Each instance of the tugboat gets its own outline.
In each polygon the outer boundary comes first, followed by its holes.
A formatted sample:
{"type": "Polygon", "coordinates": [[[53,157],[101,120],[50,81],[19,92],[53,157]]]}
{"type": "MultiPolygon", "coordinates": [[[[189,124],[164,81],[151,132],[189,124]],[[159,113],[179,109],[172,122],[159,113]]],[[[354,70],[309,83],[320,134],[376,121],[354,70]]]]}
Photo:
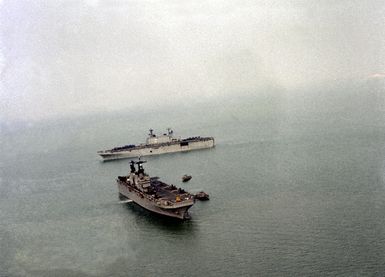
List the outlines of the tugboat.
{"type": "Polygon", "coordinates": [[[146,142],[138,145],[131,144],[106,150],[101,150],[96,153],[101,156],[104,161],[117,159],[138,157],[152,155],[157,155],[162,154],[188,151],[200,149],[211,148],[215,146],[215,141],[213,137],[202,137],[198,136],[194,137],[189,137],[184,139],[178,138],[173,137],[173,131],[169,127],[166,134],[165,132],[163,135],[158,136],[154,134],[153,129],[148,130],[150,131],[147,138],[146,142]]]}
{"type": "Polygon", "coordinates": [[[182,181],[185,182],[189,181],[192,177],[193,176],[189,175],[186,174],[182,176],[182,181]]]}
{"type": "Polygon", "coordinates": [[[208,194],[203,191],[199,191],[201,192],[196,193],[194,197],[194,198],[202,201],[206,201],[209,200],[209,194],[208,194]]]}
{"type": "Polygon", "coordinates": [[[177,188],[176,186],[167,184],[159,180],[159,177],[151,177],[144,172],[143,164],[147,161],[139,161],[137,162],[131,161],[130,166],[130,172],[128,176],[118,176],[117,182],[120,199],[124,198],[132,200],[133,202],[146,209],[155,213],[166,216],[179,219],[189,219],[188,209],[194,205],[195,201],[195,197],[181,188],[177,188]],[[135,164],[137,165],[138,169],[136,170],[135,164]]]}

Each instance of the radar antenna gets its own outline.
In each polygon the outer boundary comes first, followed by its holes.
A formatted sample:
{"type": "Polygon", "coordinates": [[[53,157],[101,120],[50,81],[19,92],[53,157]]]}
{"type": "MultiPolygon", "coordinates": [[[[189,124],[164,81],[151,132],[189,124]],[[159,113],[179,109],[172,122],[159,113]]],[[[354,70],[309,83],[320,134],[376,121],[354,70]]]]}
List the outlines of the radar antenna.
{"type": "Polygon", "coordinates": [[[146,161],[139,161],[135,163],[138,165],[138,176],[140,173],[144,174],[144,169],[142,165],[144,163],[146,163],[146,161]]]}

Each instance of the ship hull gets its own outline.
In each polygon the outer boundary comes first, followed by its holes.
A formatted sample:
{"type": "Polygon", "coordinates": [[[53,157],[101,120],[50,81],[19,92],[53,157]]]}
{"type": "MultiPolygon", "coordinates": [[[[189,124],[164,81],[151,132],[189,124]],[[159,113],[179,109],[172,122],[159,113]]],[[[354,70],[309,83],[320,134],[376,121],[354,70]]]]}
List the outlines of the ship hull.
{"type": "Polygon", "coordinates": [[[189,218],[188,209],[193,205],[193,201],[190,205],[173,209],[163,209],[158,207],[154,202],[149,200],[146,195],[134,189],[124,182],[118,181],[118,188],[120,195],[122,195],[133,201],[135,203],[143,208],[160,215],[179,219],[183,220],[189,218]]]}
{"type": "Polygon", "coordinates": [[[131,158],[144,156],[157,155],[168,153],[184,152],[189,151],[202,149],[211,148],[215,146],[214,139],[209,138],[211,139],[207,139],[199,141],[191,141],[174,143],[170,143],[159,145],[148,145],[141,147],[137,147],[129,149],[122,151],[106,151],[97,153],[102,157],[103,161],[113,160],[118,159],[131,158]]]}

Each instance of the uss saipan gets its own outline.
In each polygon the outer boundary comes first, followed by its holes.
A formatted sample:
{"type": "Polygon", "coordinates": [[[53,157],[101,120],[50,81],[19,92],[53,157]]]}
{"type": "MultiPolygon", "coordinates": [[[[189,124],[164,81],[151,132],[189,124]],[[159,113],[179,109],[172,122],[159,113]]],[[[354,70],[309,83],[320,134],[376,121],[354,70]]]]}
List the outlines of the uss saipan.
{"type": "Polygon", "coordinates": [[[157,155],[166,153],[170,153],[188,151],[200,149],[210,148],[215,146],[215,141],[213,137],[204,137],[196,136],[198,137],[180,138],[176,138],[173,136],[173,132],[169,127],[166,134],[156,136],[151,128],[147,138],[146,142],[138,145],[126,145],[121,147],[117,147],[107,150],[98,151],[97,153],[101,156],[104,161],[117,159],[138,157],[152,155],[157,155]]]}
{"type": "Polygon", "coordinates": [[[121,199],[127,198],[142,207],[157,214],[179,219],[186,219],[190,218],[187,210],[195,204],[195,196],[173,185],[169,185],[159,180],[159,177],[151,177],[145,173],[142,164],[146,161],[141,161],[137,162],[131,161],[130,168],[130,172],[128,176],[118,176],[117,182],[119,193],[121,199]],[[138,167],[138,171],[135,167],[135,163],[138,167]]]}

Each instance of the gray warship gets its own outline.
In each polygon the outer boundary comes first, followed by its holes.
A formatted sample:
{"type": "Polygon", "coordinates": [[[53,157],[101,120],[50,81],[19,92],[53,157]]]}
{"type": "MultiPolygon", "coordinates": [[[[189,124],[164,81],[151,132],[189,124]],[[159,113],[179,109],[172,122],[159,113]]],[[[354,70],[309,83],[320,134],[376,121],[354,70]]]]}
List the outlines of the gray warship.
{"type": "Polygon", "coordinates": [[[165,134],[157,136],[151,128],[146,141],[147,142],[137,145],[131,144],[119,147],[115,147],[111,149],[98,151],[97,154],[101,156],[104,162],[105,161],[125,158],[142,157],[140,156],[156,155],[168,153],[182,152],[201,149],[210,148],[215,146],[215,141],[213,137],[200,137],[200,136],[184,138],[175,138],[172,131],[169,127],[165,134]]]}
{"type": "Polygon", "coordinates": [[[167,184],[159,180],[159,177],[151,177],[144,172],[143,164],[147,161],[139,161],[137,162],[131,161],[130,166],[130,172],[128,176],[118,176],[117,182],[120,199],[129,199],[140,206],[155,213],[166,216],[179,219],[189,219],[188,209],[194,205],[195,201],[195,196],[176,186],[167,184]],[[136,163],[138,169],[134,168],[136,163]]]}

